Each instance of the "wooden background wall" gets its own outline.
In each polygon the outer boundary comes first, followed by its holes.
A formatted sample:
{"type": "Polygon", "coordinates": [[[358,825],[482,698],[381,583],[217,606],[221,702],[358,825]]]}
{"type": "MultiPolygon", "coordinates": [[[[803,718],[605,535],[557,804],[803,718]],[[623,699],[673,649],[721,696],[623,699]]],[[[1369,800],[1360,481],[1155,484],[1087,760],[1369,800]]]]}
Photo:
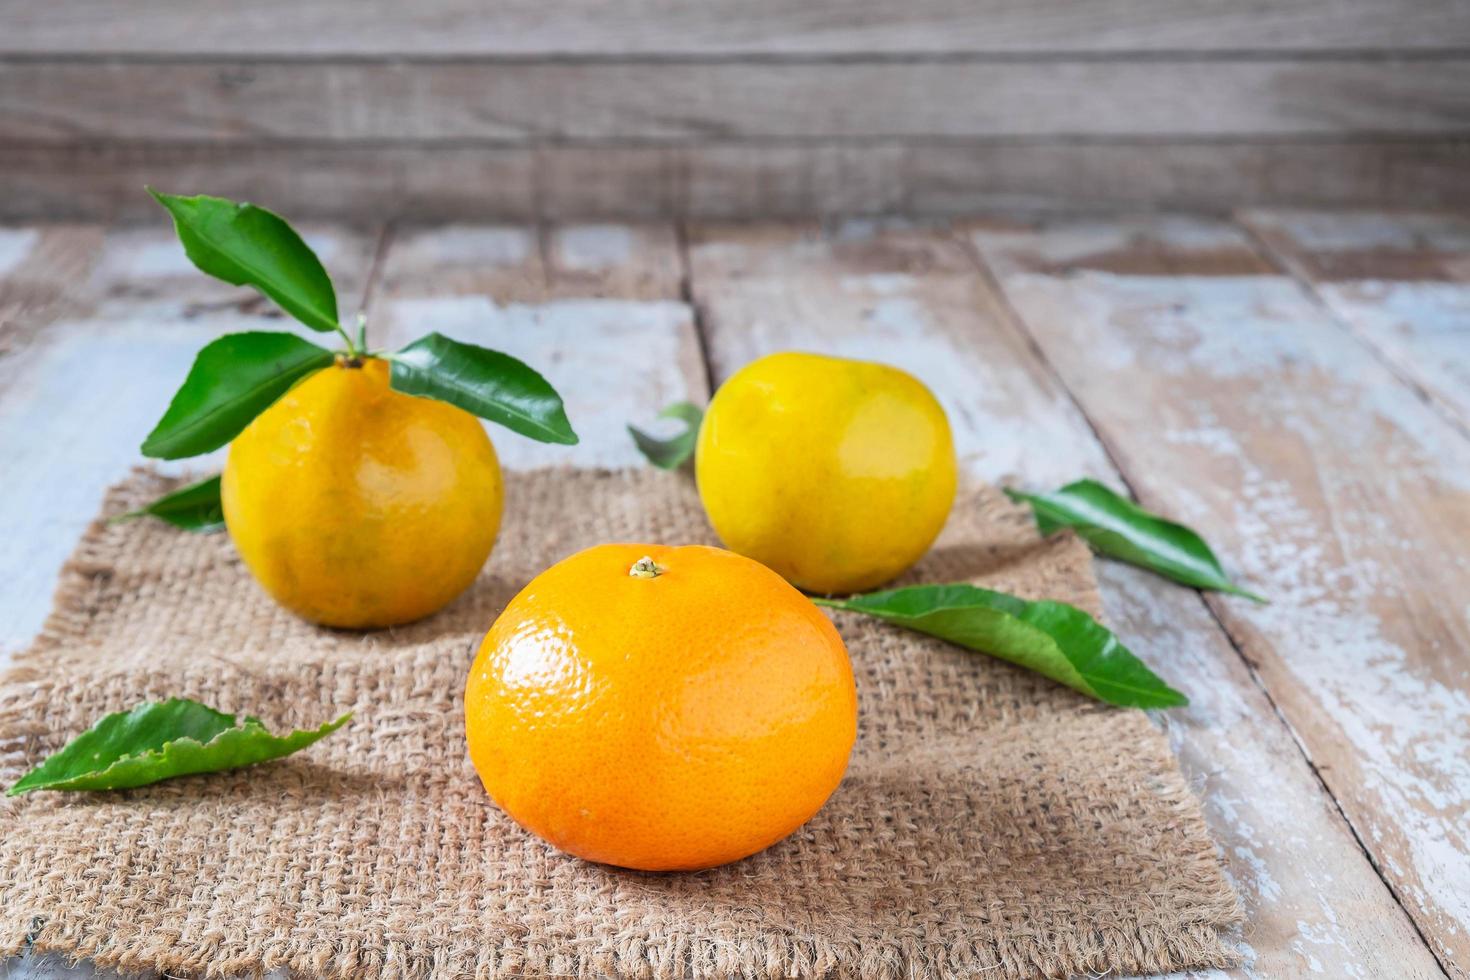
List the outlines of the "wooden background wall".
{"type": "Polygon", "coordinates": [[[1213,209],[1257,203],[1421,205],[1470,204],[1470,0],[435,0],[128,0],[0,0],[0,218],[119,218],[152,211],[141,185],[252,196],[295,214],[505,218],[696,215],[707,217],[874,212],[939,214],[1007,207],[1163,206],[1213,209]]]}

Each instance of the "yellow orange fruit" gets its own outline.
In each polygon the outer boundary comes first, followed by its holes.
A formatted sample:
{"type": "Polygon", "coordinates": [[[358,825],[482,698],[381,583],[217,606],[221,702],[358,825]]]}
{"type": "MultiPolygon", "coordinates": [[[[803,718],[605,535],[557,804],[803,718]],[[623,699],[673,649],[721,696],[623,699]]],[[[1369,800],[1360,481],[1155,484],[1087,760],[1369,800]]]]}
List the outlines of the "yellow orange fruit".
{"type": "Polygon", "coordinates": [[[709,547],[608,544],[585,550],[547,569],[514,598],[489,630],[471,669],[465,692],[466,730],[470,758],[494,801],[517,822],[556,847],[588,860],[643,870],[701,869],[737,860],[787,837],[818,810],[841,781],[856,735],[856,696],[848,653],[834,627],[818,608],[769,569],[731,552],[709,547]]]}
{"type": "Polygon", "coordinates": [[[717,391],[704,417],[697,440],[696,471],[699,492],[710,521],[727,547],[767,565],[804,590],[830,594],[860,591],[882,584],[905,570],[927,551],[946,521],[956,490],[957,466],[950,428],[942,407],[924,385],[908,373],[883,364],[804,353],[778,353],[754,361],[730,377],[717,391]]]}
{"type": "Polygon", "coordinates": [[[503,496],[500,470],[495,451],[480,422],[459,407],[390,390],[388,363],[370,357],[354,367],[342,361],[307,378],[253,420],[231,445],[220,488],[227,529],[244,562],[265,590],[286,608],[316,623],[345,628],[383,627],[420,619],[449,603],[473,581],[492,548],[499,526],[503,496]]]}

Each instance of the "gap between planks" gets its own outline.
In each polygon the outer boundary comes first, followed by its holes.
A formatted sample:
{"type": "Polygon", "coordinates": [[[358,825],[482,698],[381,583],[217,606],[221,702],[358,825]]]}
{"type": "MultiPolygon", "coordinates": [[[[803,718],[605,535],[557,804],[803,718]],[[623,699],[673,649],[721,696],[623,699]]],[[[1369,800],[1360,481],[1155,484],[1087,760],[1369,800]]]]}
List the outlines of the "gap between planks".
{"type": "MultiPolygon", "coordinates": [[[[1064,417],[1077,414],[1071,403],[1055,406],[1042,392],[1046,379],[1029,382],[1031,368],[1000,335],[983,330],[985,300],[956,281],[978,278],[971,255],[959,265],[924,241],[879,242],[883,226],[853,222],[858,234],[784,236],[779,227],[757,226],[708,233],[693,267],[695,301],[715,315],[709,325],[715,343],[709,351],[718,376],[769,348],[811,346],[855,356],[882,356],[845,330],[848,320],[870,319],[887,356],[922,375],[927,372],[953,418],[962,458],[992,480],[1003,473],[1025,472],[1033,479],[1063,480],[1086,474],[1118,479],[1083,421],[1070,429],[1064,417]],[[987,407],[987,388],[1007,408],[987,407]]],[[[1162,651],[1158,664],[1187,664],[1198,688],[1199,702],[1172,727],[1177,753],[1198,780],[1217,839],[1225,846],[1251,910],[1260,976],[1304,975],[1317,954],[1342,974],[1444,976],[1373,869],[1265,697],[1198,596],[1103,562],[1099,567],[1110,610],[1146,655],[1162,651]],[[1242,728],[1250,732],[1243,747],[1230,734],[1242,728]]],[[[1026,336],[999,325],[1038,362],[1026,336]]]]}
{"type": "Polygon", "coordinates": [[[1287,277],[1280,276],[1232,225],[1153,218],[1110,226],[1071,221],[975,229],[972,237],[1031,334],[1150,504],[1159,499],[1226,545],[1244,567],[1273,584],[1275,605],[1247,609],[1210,597],[1211,606],[1262,678],[1357,831],[1447,974],[1465,976],[1463,822],[1464,671],[1455,654],[1464,639],[1455,585],[1464,574],[1453,553],[1423,548],[1436,535],[1454,540],[1464,516],[1455,504],[1470,446],[1287,277]]]}
{"type": "MultiPolygon", "coordinates": [[[[688,256],[688,237],[686,232],[680,234],[681,243],[673,259],[679,263],[681,275],[679,291],[687,301],[697,299],[694,279],[688,256]]],[[[370,306],[378,291],[387,263],[385,257],[383,262],[368,262],[368,276],[372,281],[373,288],[370,293],[365,282],[364,286],[365,303],[370,306]]],[[[392,246],[387,236],[387,229],[381,229],[372,252],[382,258],[391,254],[392,246]]],[[[707,342],[707,334],[698,336],[701,363],[705,372],[712,371],[712,363],[707,342]]],[[[706,332],[709,328],[701,316],[696,321],[706,332]]],[[[544,259],[549,247],[545,245],[537,245],[544,259]]],[[[547,236],[544,230],[537,233],[543,241],[547,236]]],[[[547,273],[544,265],[542,271],[544,287],[547,273]]],[[[425,325],[424,329],[432,329],[432,325],[425,325]]],[[[697,308],[698,303],[690,303],[697,308]]]]}
{"type": "Polygon", "coordinates": [[[1255,221],[1246,216],[1236,214],[1233,222],[1281,274],[1293,279],[1325,314],[1366,348],[1390,371],[1463,436],[1470,440],[1470,420],[1435,386],[1421,377],[1410,360],[1395,356],[1374,336],[1344,315],[1323,291],[1323,284],[1309,270],[1300,255],[1284,246],[1279,237],[1268,233],[1255,221]]]}
{"type": "MultiPolygon", "coordinates": [[[[1336,794],[1324,778],[1308,746],[1279,703],[1259,671],[1259,664],[1247,654],[1240,640],[1222,617],[1216,603],[1227,601],[1199,592],[1200,604],[1219,633],[1242,663],[1250,678],[1297,749],[1299,756],[1357,846],[1424,946],[1435,958],[1441,970],[1448,976],[1448,966],[1440,956],[1393,882],[1386,876],[1380,863],[1343,807],[1336,794]]],[[[1129,495],[1136,500],[1142,499],[1134,480],[1125,467],[1124,459],[1055,366],[1014,305],[999,278],[971,241],[962,240],[962,245],[974,260],[977,270],[997,297],[1006,321],[1025,341],[1086,423],[1129,495]]],[[[1258,239],[1252,242],[1264,253],[1258,239]]]]}

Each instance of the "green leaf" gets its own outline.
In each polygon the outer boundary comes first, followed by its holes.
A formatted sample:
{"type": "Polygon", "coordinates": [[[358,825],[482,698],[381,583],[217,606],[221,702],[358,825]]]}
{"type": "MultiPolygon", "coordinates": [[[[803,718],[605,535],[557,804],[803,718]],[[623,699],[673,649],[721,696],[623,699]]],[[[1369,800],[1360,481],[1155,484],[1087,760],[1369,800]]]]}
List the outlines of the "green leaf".
{"type": "Polygon", "coordinates": [[[153,458],[176,459],[209,452],[231,441],[259,414],[305,376],[333,363],[334,354],[290,333],[250,332],[226,335],[205,346],[197,356],[192,368],[158,425],[142,444],[142,454],[153,458]]]}
{"type": "Polygon", "coordinates": [[[185,197],[162,194],[149,187],[149,193],[173,216],[175,228],[190,260],[203,272],[231,284],[254,286],[306,326],[326,333],[339,329],[337,305],[333,284],[317,256],[282,218],[255,205],[206,196],[185,197]]]}
{"type": "Polygon", "coordinates": [[[540,374],[519,360],[500,352],[456,341],[434,332],[391,354],[390,387],[401,392],[444,401],[538,441],[570,445],[579,442],[567,418],[560,395],[540,374]]]}
{"type": "Polygon", "coordinates": [[[1128,707],[1159,708],[1188,704],[1187,698],[1164,683],[1108,630],[1084,611],[1056,601],[1029,601],[962,583],[914,586],[854,596],[844,600],[814,599],[820,605],[862,613],[1014,663],[1105,702],[1128,707]]]}
{"type": "Polygon", "coordinates": [[[674,470],[683,465],[694,453],[700,424],[703,417],[703,411],[691,403],[682,401],[667,405],[657,417],[677,419],[687,424],[684,431],[667,439],[658,439],[628,424],[627,429],[638,448],[653,465],[665,470],[674,470]]]}
{"type": "Polygon", "coordinates": [[[1032,494],[1006,489],[1007,496],[1031,506],[1042,534],[1049,534],[1060,528],[1071,528],[1102,553],[1156,572],[1184,585],[1236,594],[1263,603],[1266,599],[1233,585],[1208,545],[1191,529],[1152,514],[1095,480],[1083,479],[1046,494],[1032,494]]]}
{"type": "Polygon", "coordinates": [[[119,515],[114,521],[122,521],[147,516],[153,516],[184,530],[196,533],[215,533],[225,528],[221,497],[221,477],[216,475],[165,494],[142,508],[119,515]]]}
{"type": "Polygon", "coordinates": [[[341,727],[352,717],[350,712],[313,730],[296,730],[285,736],[272,735],[257,718],[247,716],[243,722],[192,700],[175,698],[162,702],[146,702],[127,712],[110,713],[18,781],[6,793],[11,796],[36,790],[110,790],[138,787],[181,775],[221,771],[279,758],[301,750],[341,727]]]}

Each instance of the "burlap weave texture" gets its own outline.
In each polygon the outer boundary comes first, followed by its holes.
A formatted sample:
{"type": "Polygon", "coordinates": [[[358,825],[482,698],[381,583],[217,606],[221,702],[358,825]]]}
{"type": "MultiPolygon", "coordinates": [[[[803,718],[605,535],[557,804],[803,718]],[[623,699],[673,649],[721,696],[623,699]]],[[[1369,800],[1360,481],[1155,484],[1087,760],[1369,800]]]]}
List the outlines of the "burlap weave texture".
{"type": "MultiPolygon", "coordinates": [[[[648,875],[595,866],[558,854],[514,825],[486,797],[464,755],[460,693],[475,645],[500,608],[534,573],[578,548],[609,540],[714,543],[688,479],[654,471],[556,471],[508,476],[506,528],[480,582],[448,611],[402,629],[362,635],[314,628],[278,609],[250,581],[225,536],[191,537],[155,522],[92,526],[67,568],[48,627],[0,688],[0,778],[6,784],[104,713],[173,694],[260,716],[271,726],[310,726],[351,708],[351,726],[287,761],[110,795],[36,794],[0,803],[0,954],[22,949],[92,957],[105,966],[219,976],[288,967],[307,977],[467,977],[1032,977],[1091,972],[1138,973],[1231,963],[1232,949],[1219,936],[1240,914],[1202,820],[1161,734],[1142,713],[1106,708],[1034,675],[945,644],[843,613],[836,620],[853,656],[861,704],[860,736],[845,783],[816,818],[787,841],[733,866],[695,874],[648,875]]],[[[988,488],[964,494],[940,543],[910,580],[959,580],[1099,608],[1087,549],[1070,535],[1039,542],[1027,516],[988,488]]],[[[111,493],[103,513],[115,514],[161,491],[160,479],[142,472],[111,493]]]]}

